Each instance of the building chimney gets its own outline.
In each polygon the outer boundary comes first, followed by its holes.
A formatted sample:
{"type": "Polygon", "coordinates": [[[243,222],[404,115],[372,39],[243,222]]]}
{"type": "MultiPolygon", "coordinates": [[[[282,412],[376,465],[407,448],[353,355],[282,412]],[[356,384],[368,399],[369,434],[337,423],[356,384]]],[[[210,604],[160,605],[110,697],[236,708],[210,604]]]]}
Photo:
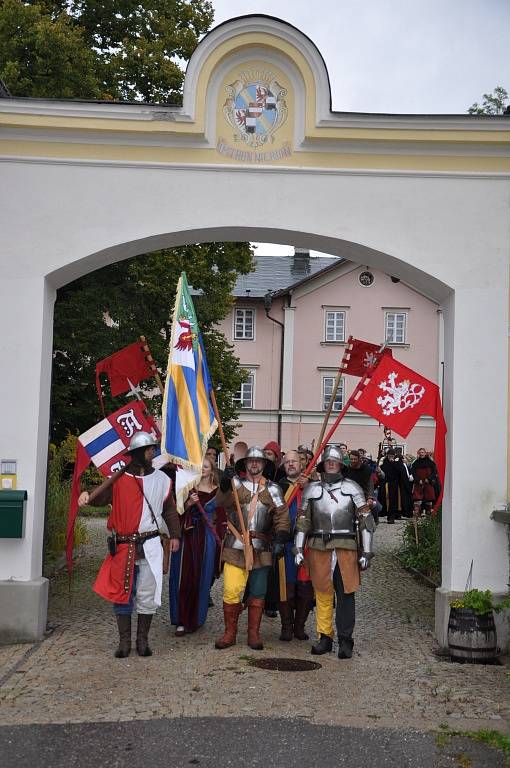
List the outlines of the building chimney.
{"type": "Polygon", "coordinates": [[[310,253],[308,249],[300,248],[295,248],[294,251],[293,261],[291,269],[291,274],[298,277],[304,277],[310,274],[311,270],[310,263],[310,253]]]}

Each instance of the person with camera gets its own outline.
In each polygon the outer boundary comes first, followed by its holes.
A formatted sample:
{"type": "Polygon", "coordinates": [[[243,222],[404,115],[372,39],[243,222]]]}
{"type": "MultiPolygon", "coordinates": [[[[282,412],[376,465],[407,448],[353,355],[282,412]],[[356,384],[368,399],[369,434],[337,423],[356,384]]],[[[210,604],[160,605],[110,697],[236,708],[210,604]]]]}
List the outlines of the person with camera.
{"type": "Polygon", "coordinates": [[[127,467],[104,481],[94,493],[93,499],[88,491],[81,492],[78,502],[80,507],[90,504],[94,506],[113,505],[106,525],[110,532],[108,554],[100,569],[93,588],[96,593],[113,604],[119,635],[119,645],[114,657],[123,658],[129,656],[131,649],[131,618],[134,611],[138,614],[136,645],[138,655],[145,657],[153,655],[147,640],[153,616],[161,603],[163,567],[162,537],[170,533],[170,551],[178,551],[180,543],[180,526],[172,490],[172,483],[168,475],[152,466],[158,442],[149,433],[141,431],[132,436],[127,453],[131,459],[127,467]]]}

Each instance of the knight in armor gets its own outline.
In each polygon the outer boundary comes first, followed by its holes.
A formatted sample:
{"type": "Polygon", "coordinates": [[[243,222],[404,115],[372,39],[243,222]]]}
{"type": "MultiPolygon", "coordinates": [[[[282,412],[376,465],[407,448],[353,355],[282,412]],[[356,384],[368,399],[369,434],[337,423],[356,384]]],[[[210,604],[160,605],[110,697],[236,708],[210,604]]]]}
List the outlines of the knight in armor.
{"type": "Polygon", "coordinates": [[[309,548],[306,557],[316,598],[316,617],[318,641],[311,649],[313,654],[320,655],[331,651],[333,640],[333,601],[336,592],[336,625],[338,637],[338,658],[343,659],[352,657],[355,617],[355,593],[360,585],[360,572],[367,569],[373,556],[372,543],[375,522],[362,489],[356,482],[342,475],[342,454],[335,446],[327,447],[317,468],[321,475],[321,481],[311,483],[304,489],[296,525],[295,546],[295,560],[297,565],[304,563],[305,545],[309,548]],[[332,574],[332,556],[334,552],[337,561],[332,574]]]}
{"type": "Polygon", "coordinates": [[[222,637],[216,641],[215,648],[222,649],[234,645],[236,641],[239,616],[243,609],[241,597],[247,586],[248,628],[248,646],[254,650],[263,650],[263,645],[260,635],[260,626],[263,613],[269,572],[274,558],[283,556],[285,542],[289,539],[290,525],[288,509],[279,486],[265,477],[274,477],[274,466],[265,458],[263,450],[258,447],[251,447],[243,458],[236,462],[235,468],[227,467],[220,483],[220,490],[216,498],[218,506],[222,506],[227,513],[228,527],[222,555],[224,566],[224,590],[223,603],[225,631],[222,637]],[[248,531],[253,554],[253,570],[246,569],[245,551],[231,485],[232,479],[236,488],[245,525],[248,531]]]}

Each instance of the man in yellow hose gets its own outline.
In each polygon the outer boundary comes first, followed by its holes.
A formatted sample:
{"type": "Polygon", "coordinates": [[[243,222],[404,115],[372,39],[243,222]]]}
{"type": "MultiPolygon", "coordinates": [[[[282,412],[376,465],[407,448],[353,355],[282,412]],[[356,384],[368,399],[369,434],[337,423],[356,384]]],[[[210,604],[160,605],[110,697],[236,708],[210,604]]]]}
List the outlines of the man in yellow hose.
{"type": "Polygon", "coordinates": [[[267,467],[269,463],[260,447],[251,447],[245,457],[236,463],[234,472],[230,467],[225,470],[216,499],[217,507],[223,506],[227,514],[228,526],[222,556],[224,563],[224,597],[223,601],[225,632],[215,643],[216,648],[223,649],[235,644],[239,616],[243,609],[241,598],[246,586],[248,586],[248,645],[254,650],[262,650],[263,645],[259,632],[264,607],[268,575],[274,557],[284,556],[284,543],[290,538],[290,525],[288,509],[279,486],[266,478],[263,471],[272,476],[273,467],[267,467]],[[231,484],[232,478],[236,489],[245,525],[248,533],[253,556],[253,570],[247,570],[245,556],[245,542],[240,534],[241,530],[235,506],[231,484]]]}
{"type": "Polygon", "coordinates": [[[297,565],[303,564],[305,541],[308,545],[307,561],[316,598],[316,616],[318,641],[311,649],[313,654],[320,655],[331,651],[333,640],[333,599],[336,592],[336,624],[339,644],[338,657],[343,659],[352,657],[353,643],[352,635],[355,623],[355,593],[360,585],[360,571],[368,569],[372,556],[372,540],[375,523],[363,491],[358,484],[342,475],[342,453],[334,446],[327,447],[317,468],[321,475],[321,481],[311,483],[304,489],[296,525],[295,545],[297,565]],[[337,562],[332,574],[332,553],[336,554],[337,562]],[[358,528],[361,546],[358,541],[358,528]]]}

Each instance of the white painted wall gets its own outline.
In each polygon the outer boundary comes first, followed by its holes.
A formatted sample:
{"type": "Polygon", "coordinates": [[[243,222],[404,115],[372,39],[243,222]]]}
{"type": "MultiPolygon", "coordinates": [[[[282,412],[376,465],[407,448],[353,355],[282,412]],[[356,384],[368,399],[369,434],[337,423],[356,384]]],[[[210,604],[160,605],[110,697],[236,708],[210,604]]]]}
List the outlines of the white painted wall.
{"type": "Polygon", "coordinates": [[[0,579],[31,578],[40,572],[47,434],[53,289],[106,263],[165,246],[203,240],[245,239],[287,243],[337,254],[341,248],[352,259],[397,276],[443,304],[445,311],[445,409],[448,426],[449,468],[445,499],[445,588],[462,590],[471,558],[475,559],[475,584],[505,592],[508,579],[506,539],[488,517],[494,504],[506,501],[507,350],[509,229],[508,224],[509,180],[480,175],[300,170],[279,168],[193,167],[92,162],[6,161],[1,164],[0,210],[3,216],[0,262],[2,350],[0,454],[20,459],[18,485],[30,494],[28,535],[20,545],[0,540],[0,579]]]}

